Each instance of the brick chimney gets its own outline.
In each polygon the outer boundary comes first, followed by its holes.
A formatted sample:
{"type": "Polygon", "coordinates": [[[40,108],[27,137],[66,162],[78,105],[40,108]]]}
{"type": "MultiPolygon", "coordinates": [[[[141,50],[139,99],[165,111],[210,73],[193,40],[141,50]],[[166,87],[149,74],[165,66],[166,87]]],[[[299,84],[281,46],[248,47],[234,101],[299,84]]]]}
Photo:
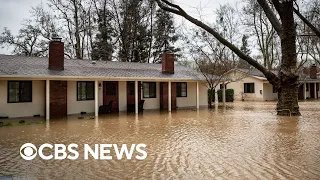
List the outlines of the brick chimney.
{"type": "Polygon", "coordinates": [[[314,63],[310,68],[310,72],[309,72],[310,74],[310,78],[313,79],[317,79],[317,67],[314,63]]]}
{"type": "Polygon", "coordinates": [[[63,38],[59,38],[55,37],[54,39],[53,37],[49,44],[49,62],[48,69],[53,70],[64,70],[64,43],[60,40],[63,38]]]}
{"type": "Polygon", "coordinates": [[[174,74],[174,54],[167,50],[166,49],[162,56],[162,73],[173,74],[174,74]]]}

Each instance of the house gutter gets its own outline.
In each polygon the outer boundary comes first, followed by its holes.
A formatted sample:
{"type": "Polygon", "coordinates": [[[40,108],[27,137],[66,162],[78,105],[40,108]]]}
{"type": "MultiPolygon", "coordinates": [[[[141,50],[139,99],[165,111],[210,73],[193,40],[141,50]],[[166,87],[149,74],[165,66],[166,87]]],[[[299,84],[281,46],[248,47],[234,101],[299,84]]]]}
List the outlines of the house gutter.
{"type": "Polygon", "coordinates": [[[82,79],[89,80],[95,80],[108,81],[106,80],[113,81],[137,81],[135,80],[144,81],[168,81],[179,82],[183,81],[192,82],[204,81],[205,82],[206,80],[187,79],[161,78],[150,78],[130,77],[108,77],[94,76],[90,77],[86,76],[27,76],[11,75],[7,75],[5,76],[1,75],[0,78],[0,80],[16,79],[41,80],[48,80],[46,79],[55,80],[84,80],[82,79]]]}

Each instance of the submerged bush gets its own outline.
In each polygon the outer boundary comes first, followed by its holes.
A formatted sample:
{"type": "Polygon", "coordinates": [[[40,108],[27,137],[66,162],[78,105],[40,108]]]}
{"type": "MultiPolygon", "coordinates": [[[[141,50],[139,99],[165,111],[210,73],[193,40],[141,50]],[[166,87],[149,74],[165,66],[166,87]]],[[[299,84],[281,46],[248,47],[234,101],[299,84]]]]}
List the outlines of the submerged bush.
{"type": "MultiPolygon", "coordinates": [[[[226,89],[226,102],[234,102],[234,90],[232,89],[226,89]]],[[[218,95],[218,101],[221,102],[222,102],[222,90],[220,89],[217,91],[218,95]]]]}
{"type": "Polygon", "coordinates": [[[87,118],[88,120],[92,120],[96,118],[93,116],[88,116],[87,118]]]}
{"type": "Polygon", "coordinates": [[[5,126],[12,126],[14,125],[10,122],[8,122],[3,125],[5,126]]]}
{"type": "Polygon", "coordinates": [[[215,89],[208,89],[208,103],[216,102],[215,101],[215,89]]]}

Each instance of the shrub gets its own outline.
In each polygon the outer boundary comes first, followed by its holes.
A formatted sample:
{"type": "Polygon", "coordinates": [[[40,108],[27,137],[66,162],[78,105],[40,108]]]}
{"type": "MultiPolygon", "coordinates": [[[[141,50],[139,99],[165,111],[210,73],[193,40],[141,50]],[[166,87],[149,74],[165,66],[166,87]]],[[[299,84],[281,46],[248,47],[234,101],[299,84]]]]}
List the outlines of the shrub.
{"type": "Polygon", "coordinates": [[[20,124],[24,124],[25,122],[25,120],[20,120],[19,122],[20,124]]]}
{"type": "Polygon", "coordinates": [[[0,127],[7,126],[12,126],[14,125],[10,122],[5,122],[7,123],[1,122],[0,123],[0,127]]]}
{"type": "Polygon", "coordinates": [[[208,103],[211,102],[215,102],[215,89],[208,89],[208,103]]]}
{"type": "Polygon", "coordinates": [[[88,116],[87,118],[88,120],[92,120],[96,118],[93,116],[88,116]]]}
{"type": "MultiPolygon", "coordinates": [[[[232,89],[226,89],[226,102],[234,102],[234,90],[232,89]]],[[[222,90],[220,89],[217,91],[218,95],[218,101],[221,102],[222,102],[222,90]]]]}
{"type": "Polygon", "coordinates": [[[6,125],[4,126],[12,126],[14,125],[10,122],[8,122],[4,124],[6,125]]]}

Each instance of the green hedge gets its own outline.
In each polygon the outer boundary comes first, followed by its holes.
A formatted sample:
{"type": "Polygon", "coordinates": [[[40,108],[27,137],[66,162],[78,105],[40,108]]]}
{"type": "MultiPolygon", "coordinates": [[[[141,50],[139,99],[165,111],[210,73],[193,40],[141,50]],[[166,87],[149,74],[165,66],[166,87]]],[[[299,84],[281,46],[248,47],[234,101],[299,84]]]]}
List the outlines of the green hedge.
{"type": "Polygon", "coordinates": [[[209,103],[211,98],[213,100],[210,102],[215,102],[215,89],[210,90],[212,89],[208,89],[208,101],[209,103]]]}
{"type": "MultiPolygon", "coordinates": [[[[232,89],[226,89],[226,102],[234,102],[234,90],[232,89]]],[[[220,89],[217,91],[218,95],[218,101],[221,102],[222,102],[222,90],[220,89]]]]}

